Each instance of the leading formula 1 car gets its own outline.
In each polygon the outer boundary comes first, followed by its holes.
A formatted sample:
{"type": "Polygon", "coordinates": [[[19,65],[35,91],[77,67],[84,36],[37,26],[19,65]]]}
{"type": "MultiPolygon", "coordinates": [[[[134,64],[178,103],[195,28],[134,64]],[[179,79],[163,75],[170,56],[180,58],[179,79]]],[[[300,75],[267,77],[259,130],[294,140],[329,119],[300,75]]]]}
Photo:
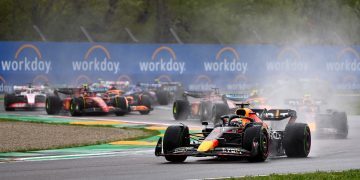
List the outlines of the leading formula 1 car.
{"type": "Polygon", "coordinates": [[[236,108],[236,104],[245,100],[248,96],[244,94],[236,94],[232,93],[226,94],[221,94],[217,88],[214,88],[213,91],[187,91],[183,93],[183,98],[175,101],[173,105],[173,116],[175,120],[184,120],[188,118],[188,117],[198,119],[202,122],[206,121],[210,121],[215,124],[219,120],[221,115],[228,114],[231,110],[236,108]]]}
{"type": "Polygon", "coordinates": [[[82,88],[59,88],[54,90],[54,94],[47,97],[46,100],[46,104],[45,108],[47,113],[52,115],[60,113],[60,111],[68,111],[73,116],[79,116],[85,114],[101,114],[114,113],[118,116],[124,115],[128,110],[128,103],[125,97],[120,96],[116,96],[104,98],[96,91],[91,91],[86,86],[82,88]]]}
{"type": "MultiPolygon", "coordinates": [[[[240,108],[236,109],[236,114],[225,115],[221,117],[222,123],[214,127],[210,127],[206,126],[201,133],[189,133],[189,128],[185,125],[175,125],[169,126],[166,130],[163,138],[159,138],[158,142],[155,148],[155,156],[164,156],[167,161],[174,162],[184,162],[188,156],[203,157],[207,156],[228,157],[244,157],[251,161],[258,162],[265,161],[270,154],[273,156],[281,156],[285,155],[289,157],[307,157],[310,151],[311,145],[311,134],[310,129],[307,124],[295,122],[296,118],[296,111],[288,109],[273,109],[269,110],[263,109],[252,109],[246,108],[247,104],[240,104],[240,108]],[[285,119],[289,119],[286,129],[281,131],[275,131],[269,128],[264,121],[279,121],[285,119]]],[[[208,125],[205,121],[203,124],[208,125]]]]}
{"type": "Polygon", "coordinates": [[[43,86],[34,86],[30,84],[27,86],[14,86],[14,93],[9,94],[5,94],[4,99],[4,106],[6,111],[13,111],[16,109],[35,109],[44,108],[45,106],[46,93],[47,87],[43,86]]]}
{"type": "Polygon", "coordinates": [[[348,133],[348,127],[347,116],[346,112],[339,111],[335,109],[330,109],[322,110],[321,107],[326,104],[324,100],[311,98],[311,96],[306,93],[302,99],[287,99],[286,102],[289,105],[295,108],[299,113],[298,113],[302,120],[308,123],[312,131],[316,137],[323,138],[333,137],[343,139],[347,137],[348,133]]]}

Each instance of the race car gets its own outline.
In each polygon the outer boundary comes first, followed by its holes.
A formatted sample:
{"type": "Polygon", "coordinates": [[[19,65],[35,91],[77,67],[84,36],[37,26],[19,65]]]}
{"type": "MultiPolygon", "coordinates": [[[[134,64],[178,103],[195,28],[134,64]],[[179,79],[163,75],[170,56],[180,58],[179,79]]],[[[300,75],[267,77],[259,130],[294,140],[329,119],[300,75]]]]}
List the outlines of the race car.
{"type": "Polygon", "coordinates": [[[147,95],[151,98],[152,104],[167,105],[172,102],[176,99],[180,97],[184,91],[182,84],[179,82],[161,82],[159,81],[155,83],[139,83],[138,86],[142,89],[142,93],[147,95]]]}
{"type": "Polygon", "coordinates": [[[130,87],[128,81],[106,81],[99,84],[94,84],[90,85],[91,89],[98,89],[98,93],[104,100],[109,101],[109,98],[119,97],[123,97],[127,100],[128,108],[126,112],[124,113],[129,113],[132,111],[137,111],[141,114],[144,115],[148,114],[153,110],[152,105],[151,98],[140,89],[139,91],[136,87],[130,87]]]}
{"type": "Polygon", "coordinates": [[[45,106],[46,93],[47,87],[43,86],[34,86],[31,84],[27,85],[29,86],[14,86],[14,93],[10,94],[5,94],[4,99],[4,106],[6,111],[13,111],[16,109],[35,109],[44,108],[45,106]]]}
{"type": "Polygon", "coordinates": [[[53,95],[49,95],[46,99],[46,103],[45,107],[47,114],[51,115],[60,113],[60,111],[70,112],[71,116],[80,116],[84,114],[103,114],[114,113],[118,116],[122,116],[128,112],[128,103],[126,98],[121,96],[117,96],[104,98],[99,95],[99,92],[90,90],[87,86],[80,88],[61,88],[55,89],[53,95]]]}
{"type": "Polygon", "coordinates": [[[236,105],[234,104],[244,101],[247,97],[247,95],[241,94],[232,93],[226,94],[221,94],[218,88],[213,88],[213,91],[188,91],[184,92],[182,99],[176,100],[173,104],[173,116],[175,120],[185,120],[189,118],[200,119],[201,122],[208,121],[215,123],[219,123],[217,122],[220,121],[220,116],[229,113],[231,109],[235,109],[236,105]]]}
{"type": "Polygon", "coordinates": [[[159,139],[155,148],[155,156],[164,156],[167,161],[174,162],[184,162],[188,156],[202,157],[213,156],[224,158],[242,157],[247,159],[252,162],[261,162],[266,160],[269,155],[274,156],[301,157],[307,157],[310,151],[311,145],[311,134],[310,129],[306,123],[296,123],[296,111],[289,109],[273,109],[269,110],[263,109],[252,109],[245,107],[249,104],[240,104],[240,107],[236,110],[235,114],[224,115],[221,117],[222,123],[213,127],[209,127],[206,121],[204,122],[205,128],[199,133],[189,133],[189,128],[185,125],[173,125],[168,127],[164,133],[164,137],[159,139]],[[289,120],[285,130],[272,130],[264,121],[280,121],[285,119],[289,120]]]}
{"type": "Polygon", "coordinates": [[[328,138],[333,137],[342,139],[347,138],[348,132],[348,127],[347,116],[346,112],[340,111],[334,109],[330,109],[322,110],[321,106],[327,105],[325,101],[320,99],[313,99],[310,94],[306,94],[300,99],[289,99],[285,100],[286,103],[297,110],[300,117],[303,121],[308,123],[315,137],[324,138],[328,138]]]}

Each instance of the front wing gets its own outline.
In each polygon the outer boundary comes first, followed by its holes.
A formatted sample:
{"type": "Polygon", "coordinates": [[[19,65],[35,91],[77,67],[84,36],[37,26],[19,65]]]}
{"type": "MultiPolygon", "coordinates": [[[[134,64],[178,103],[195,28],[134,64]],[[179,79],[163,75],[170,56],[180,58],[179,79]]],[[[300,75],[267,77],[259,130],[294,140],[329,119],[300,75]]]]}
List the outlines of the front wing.
{"type": "Polygon", "coordinates": [[[251,157],[257,155],[258,143],[256,142],[253,143],[253,146],[251,151],[249,151],[240,147],[217,147],[210,151],[204,152],[199,152],[196,147],[189,146],[187,147],[180,147],[176,148],[172,151],[165,153],[163,152],[162,143],[162,138],[159,138],[158,142],[155,148],[155,155],[158,156],[166,156],[170,155],[189,156],[199,157],[214,156],[221,156],[242,157],[251,157]]]}

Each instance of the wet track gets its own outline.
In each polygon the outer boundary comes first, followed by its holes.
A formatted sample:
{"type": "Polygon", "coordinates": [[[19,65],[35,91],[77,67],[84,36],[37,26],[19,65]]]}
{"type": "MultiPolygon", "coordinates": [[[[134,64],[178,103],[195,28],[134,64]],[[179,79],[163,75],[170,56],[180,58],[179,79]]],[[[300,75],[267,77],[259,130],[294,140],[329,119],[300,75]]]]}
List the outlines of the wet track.
{"type": "MultiPolygon", "coordinates": [[[[44,179],[196,179],[237,176],[256,175],[264,175],[274,173],[285,173],[310,172],[320,170],[340,170],[360,168],[360,157],[359,153],[360,145],[359,141],[360,135],[360,116],[349,116],[349,134],[348,138],[344,140],[340,139],[313,139],[311,152],[308,158],[301,159],[281,157],[282,158],[269,158],[265,163],[249,163],[246,161],[222,161],[212,158],[188,158],[185,163],[177,164],[167,163],[164,158],[154,156],[153,149],[145,149],[137,153],[123,154],[118,156],[49,161],[22,162],[0,163],[0,179],[31,179],[35,180],[44,179]]],[[[93,117],[83,117],[80,119],[107,119],[166,124],[173,124],[180,123],[173,120],[170,107],[158,107],[150,115],[146,116],[135,114],[122,117],[111,116],[93,117]]],[[[45,111],[15,111],[10,114],[33,115],[47,116],[45,111]]],[[[181,121],[187,125],[198,126],[201,124],[196,120],[181,121]]],[[[5,113],[1,107],[1,113],[5,113]]]]}

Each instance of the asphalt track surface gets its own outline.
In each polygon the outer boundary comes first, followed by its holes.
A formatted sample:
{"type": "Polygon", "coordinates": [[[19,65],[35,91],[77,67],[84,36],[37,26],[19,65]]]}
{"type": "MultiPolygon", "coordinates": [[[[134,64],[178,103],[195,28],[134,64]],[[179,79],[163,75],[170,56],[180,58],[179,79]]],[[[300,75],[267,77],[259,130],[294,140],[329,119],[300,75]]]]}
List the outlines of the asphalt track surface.
{"type": "MultiPolygon", "coordinates": [[[[30,180],[53,179],[197,179],[227,177],[254,175],[266,175],[274,173],[293,173],[321,171],[335,171],[360,168],[360,116],[349,116],[349,134],[347,139],[313,139],[311,152],[308,158],[288,158],[284,157],[270,158],[265,162],[261,163],[249,163],[245,160],[235,161],[225,161],[210,157],[202,158],[189,157],[184,163],[175,164],[166,162],[164,157],[154,157],[154,150],[148,148],[141,151],[127,153],[109,157],[105,156],[63,160],[43,161],[19,162],[0,163],[0,179],[26,179],[30,180]]],[[[135,113],[123,117],[109,116],[94,117],[92,116],[81,117],[80,119],[97,119],[101,120],[105,119],[162,124],[176,124],[180,122],[173,120],[170,107],[157,107],[150,115],[146,116],[135,113]]],[[[10,114],[47,116],[45,111],[15,111],[10,114]]],[[[191,126],[201,126],[198,120],[180,121],[191,126]]],[[[0,105],[1,113],[5,113],[0,105]]]]}

